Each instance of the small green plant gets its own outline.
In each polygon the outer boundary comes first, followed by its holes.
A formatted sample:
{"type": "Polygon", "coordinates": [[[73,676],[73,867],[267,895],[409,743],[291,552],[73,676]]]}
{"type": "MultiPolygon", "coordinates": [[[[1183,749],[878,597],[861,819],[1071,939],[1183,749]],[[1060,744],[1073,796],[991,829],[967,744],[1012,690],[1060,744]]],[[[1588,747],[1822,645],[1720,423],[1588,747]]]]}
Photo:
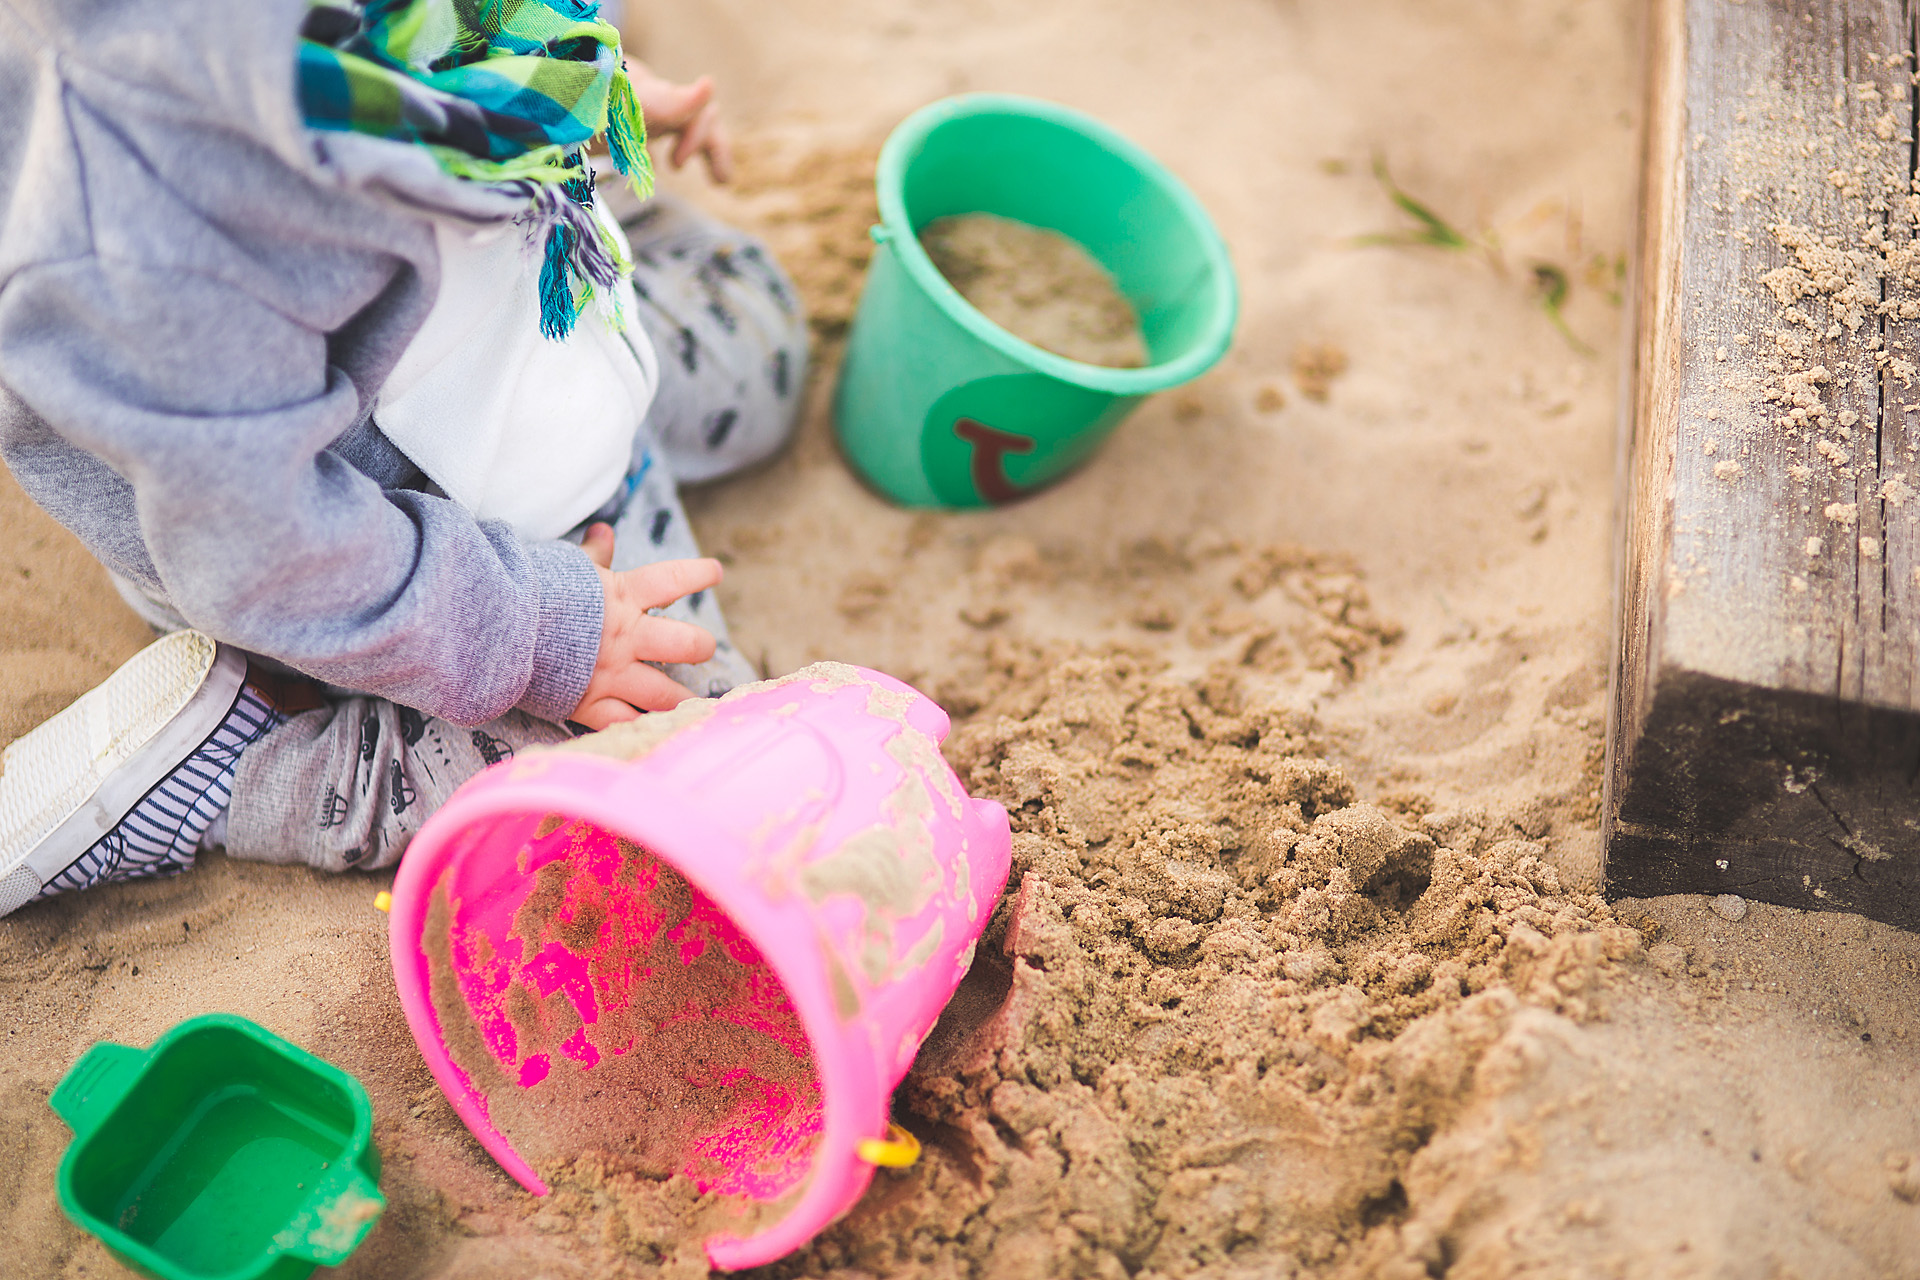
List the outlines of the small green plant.
{"type": "Polygon", "coordinates": [[[1570,285],[1566,273],[1559,267],[1549,262],[1535,262],[1532,266],[1533,281],[1537,296],[1550,321],[1572,347],[1580,354],[1590,356],[1594,354],[1594,349],[1575,335],[1565,320],[1563,308],[1570,290],[1570,285]]]}
{"type": "Polygon", "coordinates": [[[1393,203],[1417,221],[1417,227],[1391,232],[1373,233],[1355,237],[1352,243],[1358,247],[1413,246],[1438,248],[1457,251],[1488,247],[1482,243],[1466,236],[1397,185],[1392,178],[1383,157],[1376,155],[1373,162],[1373,174],[1393,203]]]}
{"type": "MultiPolygon", "coordinates": [[[[1370,233],[1350,239],[1352,247],[1403,247],[1434,248],[1450,252],[1479,251],[1497,274],[1507,275],[1498,235],[1490,229],[1473,237],[1459,230],[1426,205],[1399,186],[1393,179],[1382,156],[1374,156],[1373,175],[1393,204],[1414,221],[1415,225],[1394,231],[1370,233]]],[[[1573,287],[1565,270],[1552,262],[1536,261],[1529,266],[1533,292],[1549,321],[1578,354],[1592,356],[1595,350],[1576,335],[1567,322],[1563,311],[1573,287]]],[[[1611,261],[1600,255],[1588,268],[1588,281],[1594,284],[1597,271],[1604,272],[1618,264],[1608,297],[1618,305],[1618,281],[1624,274],[1624,258],[1611,261]]]]}

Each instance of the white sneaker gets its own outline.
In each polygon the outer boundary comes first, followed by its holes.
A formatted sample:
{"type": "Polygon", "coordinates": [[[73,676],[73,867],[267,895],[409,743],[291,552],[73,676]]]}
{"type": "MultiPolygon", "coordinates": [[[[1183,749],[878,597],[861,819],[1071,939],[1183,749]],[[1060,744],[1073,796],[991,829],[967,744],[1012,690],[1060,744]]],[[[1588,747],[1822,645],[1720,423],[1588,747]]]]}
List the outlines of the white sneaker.
{"type": "Polygon", "coordinates": [[[234,709],[247,675],[247,656],[196,631],[186,630],[166,635],[133,657],[104,682],[63,711],[8,746],[0,757],[0,917],[31,900],[103,840],[133,809],[207,743],[234,709]]]}

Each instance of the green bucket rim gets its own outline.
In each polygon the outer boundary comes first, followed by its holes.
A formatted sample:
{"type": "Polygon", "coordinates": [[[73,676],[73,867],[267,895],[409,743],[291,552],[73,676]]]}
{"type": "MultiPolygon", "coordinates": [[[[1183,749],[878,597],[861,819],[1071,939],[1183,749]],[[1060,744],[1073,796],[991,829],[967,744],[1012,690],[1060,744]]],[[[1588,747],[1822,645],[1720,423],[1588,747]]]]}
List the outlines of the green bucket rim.
{"type": "Polygon", "coordinates": [[[915,111],[892,132],[883,148],[875,175],[882,231],[915,283],[968,332],[1001,353],[1040,372],[1081,387],[1118,396],[1144,396],[1189,382],[1216,364],[1230,346],[1238,320],[1239,288],[1226,245],[1210,215],[1188,187],[1149,152],[1090,115],[1051,101],[1013,94],[973,93],[946,98],[915,111]],[[905,207],[903,177],[928,135],[955,120],[982,115],[1013,115],[1036,119],[1080,133],[1121,158],[1174,201],[1197,233],[1209,264],[1223,284],[1220,300],[1204,334],[1176,359],[1133,369],[1118,369],[1071,360],[1020,339],[982,315],[942,276],[921,246],[905,207]]]}

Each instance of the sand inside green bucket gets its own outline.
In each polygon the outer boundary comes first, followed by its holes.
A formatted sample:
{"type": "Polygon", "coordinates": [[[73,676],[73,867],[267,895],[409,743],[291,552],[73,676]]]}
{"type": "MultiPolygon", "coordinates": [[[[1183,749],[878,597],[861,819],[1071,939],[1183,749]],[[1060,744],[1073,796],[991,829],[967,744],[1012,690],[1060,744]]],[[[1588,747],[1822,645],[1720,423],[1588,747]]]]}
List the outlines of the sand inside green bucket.
{"type": "Polygon", "coordinates": [[[921,231],[920,242],[936,267],[970,304],[999,326],[1035,346],[1081,363],[1120,368],[1137,368],[1147,364],[1147,352],[1136,313],[1108,273],[1083,247],[1060,233],[994,215],[975,213],[936,219],[921,231]]]}

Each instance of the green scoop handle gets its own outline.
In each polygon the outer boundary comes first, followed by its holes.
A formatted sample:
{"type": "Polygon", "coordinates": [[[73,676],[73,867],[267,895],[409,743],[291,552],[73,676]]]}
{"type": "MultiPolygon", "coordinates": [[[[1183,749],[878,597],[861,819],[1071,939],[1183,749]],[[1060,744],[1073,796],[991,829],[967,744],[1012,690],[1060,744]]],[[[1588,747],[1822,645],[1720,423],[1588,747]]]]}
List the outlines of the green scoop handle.
{"type": "Polygon", "coordinates": [[[49,1105],[69,1126],[78,1137],[89,1136],[123,1098],[150,1057],[150,1051],[110,1042],[100,1042],[90,1048],[60,1082],[49,1098],[49,1105]]]}

